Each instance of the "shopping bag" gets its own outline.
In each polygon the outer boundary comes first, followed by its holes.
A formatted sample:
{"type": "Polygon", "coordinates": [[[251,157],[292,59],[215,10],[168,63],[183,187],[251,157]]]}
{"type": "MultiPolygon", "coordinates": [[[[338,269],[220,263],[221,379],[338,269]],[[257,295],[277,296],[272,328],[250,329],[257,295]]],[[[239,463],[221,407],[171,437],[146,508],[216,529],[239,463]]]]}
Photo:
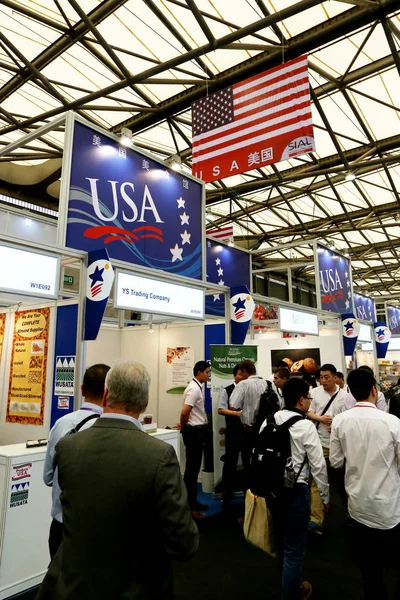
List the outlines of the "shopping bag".
{"type": "Polygon", "coordinates": [[[275,557],[275,544],[273,534],[273,527],[271,514],[266,504],[265,498],[253,495],[249,489],[246,491],[245,503],[244,536],[248,542],[274,557],[275,557]]]}

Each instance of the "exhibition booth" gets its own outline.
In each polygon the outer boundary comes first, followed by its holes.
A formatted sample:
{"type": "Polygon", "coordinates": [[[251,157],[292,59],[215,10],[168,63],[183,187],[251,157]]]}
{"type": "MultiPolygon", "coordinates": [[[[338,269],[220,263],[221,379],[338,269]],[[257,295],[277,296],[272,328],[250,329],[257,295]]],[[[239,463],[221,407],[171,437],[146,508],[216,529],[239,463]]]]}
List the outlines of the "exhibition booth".
{"type": "MultiPolygon", "coordinates": [[[[121,146],[121,139],[69,113],[65,125],[65,144],[56,245],[39,244],[3,235],[0,241],[0,256],[6,275],[0,283],[0,378],[0,600],[39,584],[49,564],[47,540],[50,523],[50,491],[41,480],[46,446],[26,447],[27,440],[46,440],[50,429],[57,419],[80,406],[80,385],[85,368],[96,363],[112,364],[120,360],[135,360],[145,365],[151,376],[150,396],[144,423],[148,432],[173,445],[183,467],[184,461],[179,433],[175,428],[180,416],[183,391],[192,377],[193,365],[199,360],[211,360],[212,375],[205,392],[206,409],[213,421],[213,455],[207,467],[216,486],[220,482],[224,447],[224,422],[218,414],[219,389],[232,381],[232,368],[244,356],[254,357],[259,376],[270,377],[279,359],[289,358],[293,374],[315,373],[321,364],[330,362],[345,373],[351,359],[366,365],[368,351],[376,368],[375,345],[369,351],[361,348],[345,360],[342,317],[352,309],[351,263],[346,257],[315,242],[313,248],[317,296],[316,309],[253,294],[251,253],[205,237],[204,184],[189,175],[176,172],[150,154],[121,146]],[[246,327],[240,343],[232,334],[237,323],[246,327]],[[256,310],[247,317],[245,305],[254,302],[256,310]],[[229,297],[244,297],[233,309],[229,297]]],[[[23,144],[52,129],[51,123],[26,136],[23,144]]],[[[372,319],[361,322],[373,336],[372,319]]],[[[64,122],[58,119],[52,125],[57,127],[64,122]]]]}

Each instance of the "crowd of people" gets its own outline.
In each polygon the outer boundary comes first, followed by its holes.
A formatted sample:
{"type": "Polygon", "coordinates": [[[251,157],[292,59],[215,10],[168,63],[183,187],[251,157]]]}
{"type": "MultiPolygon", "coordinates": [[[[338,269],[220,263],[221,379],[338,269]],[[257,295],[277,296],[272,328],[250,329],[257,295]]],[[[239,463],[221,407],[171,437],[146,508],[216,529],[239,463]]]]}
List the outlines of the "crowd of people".
{"type": "MultiPolygon", "coordinates": [[[[197,484],[207,432],[207,416],[204,405],[204,385],[211,372],[207,361],[195,363],[192,380],[184,392],[180,428],[186,451],[186,463],[183,481],[174,448],[144,433],[139,418],[148,404],[150,380],[147,370],[140,363],[125,361],[111,367],[101,364],[88,368],[82,382],[83,403],[80,409],[58,420],[50,432],[43,479],[52,489],[52,520],[49,537],[51,563],[36,600],[129,600],[138,599],[171,600],[174,596],[170,559],[186,560],[196,552],[199,540],[196,522],[204,519],[208,506],[198,501],[197,484]]],[[[251,489],[255,444],[272,419],[277,429],[286,427],[290,436],[290,461],[293,478],[290,486],[283,482],[281,495],[266,498],[273,519],[277,558],[282,580],[282,600],[305,600],[312,595],[312,584],[301,579],[308,532],[323,537],[325,518],[331,507],[331,489],[336,488],[347,516],[347,524],[353,533],[360,562],[366,600],[386,600],[384,570],[388,553],[397,554],[400,538],[400,422],[377,387],[373,372],[368,366],[349,372],[346,383],[333,364],[322,364],[317,381],[292,376],[286,364],[279,364],[270,381],[258,376],[254,362],[245,360],[234,367],[232,383],[221,391],[218,411],[226,420],[222,507],[229,516],[236,487],[237,464],[241,455],[244,474],[244,489],[251,489]]],[[[394,598],[400,598],[400,576],[399,577],[394,598]]]]}

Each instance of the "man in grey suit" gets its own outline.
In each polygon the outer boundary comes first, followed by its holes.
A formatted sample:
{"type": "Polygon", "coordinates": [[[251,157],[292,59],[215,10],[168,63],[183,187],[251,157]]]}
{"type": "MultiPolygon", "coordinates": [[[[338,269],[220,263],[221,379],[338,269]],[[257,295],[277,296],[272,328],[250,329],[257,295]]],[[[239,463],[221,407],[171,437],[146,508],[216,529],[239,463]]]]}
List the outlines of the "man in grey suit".
{"type": "Polygon", "coordinates": [[[129,361],[116,364],[107,374],[103,403],[104,411],[91,428],[60,441],[56,448],[64,527],[63,541],[50,566],[37,596],[37,600],[170,600],[174,597],[170,559],[185,560],[194,555],[198,545],[198,530],[192,518],[175,451],[171,446],[144,433],[138,420],[140,413],[145,410],[148,402],[150,378],[145,368],[139,363],[129,361]]]}

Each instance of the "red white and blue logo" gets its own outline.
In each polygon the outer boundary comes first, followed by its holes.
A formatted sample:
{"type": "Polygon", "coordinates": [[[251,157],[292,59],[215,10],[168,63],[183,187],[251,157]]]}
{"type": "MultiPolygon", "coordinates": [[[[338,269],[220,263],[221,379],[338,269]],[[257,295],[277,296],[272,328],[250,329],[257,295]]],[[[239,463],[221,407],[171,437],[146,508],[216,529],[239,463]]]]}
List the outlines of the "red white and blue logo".
{"type": "Polygon", "coordinates": [[[342,328],[343,336],[344,352],[345,356],[350,356],[353,354],[358,337],[360,329],[360,325],[359,321],[355,318],[353,313],[342,315],[342,328]]]}
{"type": "Polygon", "coordinates": [[[109,297],[114,278],[114,272],[112,267],[110,261],[102,259],[103,260],[98,260],[89,265],[87,271],[87,289],[86,294],[88,299],[95,301],[100,301],[109,297]]]}
{"type": "Polygon", "coordinates": [[[391,337],[391,332],[384,322],[375,322],[374,325],[375,339],[377,355],[377,358],[385,358],[391,337]]]}
{"type": "Polygon", "coordinates": [[[231,288],[230,308],[231,310],[231,344],[243,344],[254,311],[255,305],[254,301],[249,293],[247,286],[239,286],[231,288]]]}

